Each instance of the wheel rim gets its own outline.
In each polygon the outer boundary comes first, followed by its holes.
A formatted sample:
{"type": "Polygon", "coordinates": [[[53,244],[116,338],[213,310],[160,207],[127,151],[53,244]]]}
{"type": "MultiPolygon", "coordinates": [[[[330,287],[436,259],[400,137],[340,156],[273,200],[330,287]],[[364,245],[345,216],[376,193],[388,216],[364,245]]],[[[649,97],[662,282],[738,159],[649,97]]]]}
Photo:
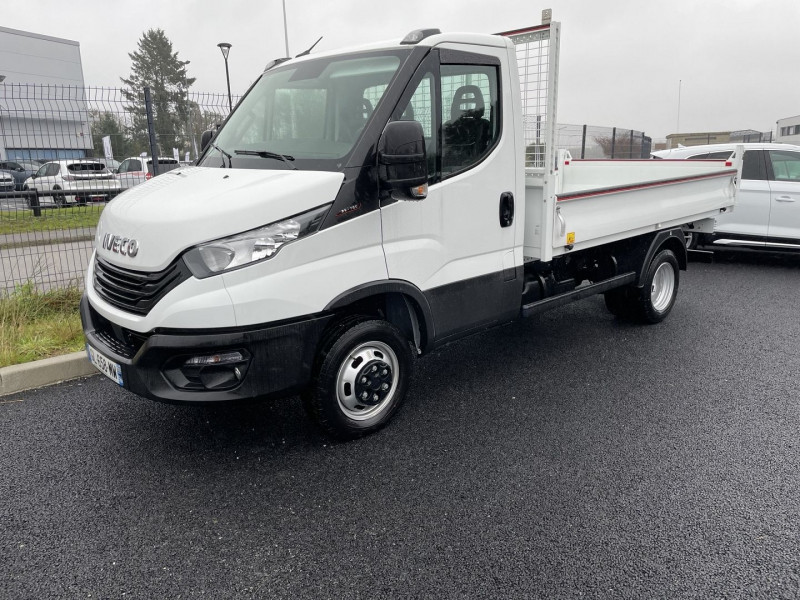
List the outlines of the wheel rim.
{"type": "Polygon", "coordinates": [[[673,266],[667,262],[663,262],[657,269],[652,281],[651,288],[651,304],[656,311],[661,312],[668,308],[674,292],[675,286],[675,272],[673,266]]]}
{"type": "Polygon", "coordinates": [[[347,417],[359,421],[370,419],[387,409],[395,395],[398,385],[400,374],[398,358],[390,346],[382,342],[372,341],[359,345],[350,352],[339,368],[336,383],[336,393],[339,407],[347,417]]]}

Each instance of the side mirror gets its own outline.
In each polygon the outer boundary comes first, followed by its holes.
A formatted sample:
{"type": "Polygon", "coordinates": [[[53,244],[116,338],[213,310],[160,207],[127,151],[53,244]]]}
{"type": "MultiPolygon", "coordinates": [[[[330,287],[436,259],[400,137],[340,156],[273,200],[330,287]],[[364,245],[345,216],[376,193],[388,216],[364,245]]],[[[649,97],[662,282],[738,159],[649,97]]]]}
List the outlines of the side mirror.
{"type": "Polygon", "coordinates": [[[427,196],[427,160],[423,129],[418,121],[394,121],[387,124],[383,132],[378,145],[379,178],[381,191],[398,200],[421,200],[427,196]]]}
{"type": "Polygon", "coordinates": [[[210,129],[204,131],[201,136],[201,152],[204,151],[211,141],[213,139],[215,131],[210,129]]]}

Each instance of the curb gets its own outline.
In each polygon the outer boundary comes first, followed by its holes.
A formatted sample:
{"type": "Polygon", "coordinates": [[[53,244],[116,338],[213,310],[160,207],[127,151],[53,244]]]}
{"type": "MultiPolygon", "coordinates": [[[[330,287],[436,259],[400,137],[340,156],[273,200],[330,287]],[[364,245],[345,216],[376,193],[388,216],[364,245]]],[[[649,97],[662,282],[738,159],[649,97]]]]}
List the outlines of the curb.
{"type": "Polygon", "coordinates": [[[7,395],[53,384],[98,373],[88,360],[85,352],[76,352],[74,353],[22,364],[9,366],[0,368],[0,396],[7,395]]]}

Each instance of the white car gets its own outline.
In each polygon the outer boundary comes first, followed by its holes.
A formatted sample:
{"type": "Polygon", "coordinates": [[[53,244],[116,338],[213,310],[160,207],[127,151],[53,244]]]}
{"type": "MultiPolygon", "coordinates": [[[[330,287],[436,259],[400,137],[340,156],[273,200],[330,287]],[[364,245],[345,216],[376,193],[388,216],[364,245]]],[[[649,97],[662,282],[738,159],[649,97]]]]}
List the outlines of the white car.
{"type": "Polygon", "coordinates": [[[15,188],[15,179],[10,171],[0,170],[0,192],[13,192],[15,188]]]}
{"type": "Polygon", "coordinates": [[[25,189],[34,190],[39,194],[40,200],[48,198],[57,206],[65,206],[68,202],[73,201],[78,204],[84,204],[91,199],[110,200],[120,192],[120,183],[104,164],[98,161],[90,159],[73,159],[69,160],[50,161],[41,166],[37,172],[25,181],[25,189]]]}
{"type": "MultiPolygon", "coordinates": [[[[703,234],[697,236],[687,235],[687,245],[692,247],[698,243],[704,244],[757,247],[777,249],[800,249],[800,146],[774,143],[751,143],[741,144],[745,147],[741,185],[734,210],[717,217],[713,235],[703,234]]],[[[654,152],[652,156],[659,159],[725,160],[733,156],[737,144],[729,143],[687,147],[654,152]]]]}
{"type": "MultiPolygon", "coordinates": [[[[151,157],[147,156],[143,157],[131,157],[123,160],[115,172],[120,183],[122,191],[144,182],[153,177],[153,162],[151,157]]],[[[182,165],[172,157],[158,157],[158,170],[159,174],[172,170],[182,165]]]]}

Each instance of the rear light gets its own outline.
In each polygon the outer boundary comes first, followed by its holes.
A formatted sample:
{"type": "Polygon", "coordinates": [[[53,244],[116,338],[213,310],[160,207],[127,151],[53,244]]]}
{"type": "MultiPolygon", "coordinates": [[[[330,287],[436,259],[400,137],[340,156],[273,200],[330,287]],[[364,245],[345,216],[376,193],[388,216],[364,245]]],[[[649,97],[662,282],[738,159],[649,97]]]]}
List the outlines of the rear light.
{"type": "Polygon", "coordinates": [[[145,176],[146,181],[147,180],[150,180],[152,178],[152,174],[149,172],[147,172],[145,176]]]}

